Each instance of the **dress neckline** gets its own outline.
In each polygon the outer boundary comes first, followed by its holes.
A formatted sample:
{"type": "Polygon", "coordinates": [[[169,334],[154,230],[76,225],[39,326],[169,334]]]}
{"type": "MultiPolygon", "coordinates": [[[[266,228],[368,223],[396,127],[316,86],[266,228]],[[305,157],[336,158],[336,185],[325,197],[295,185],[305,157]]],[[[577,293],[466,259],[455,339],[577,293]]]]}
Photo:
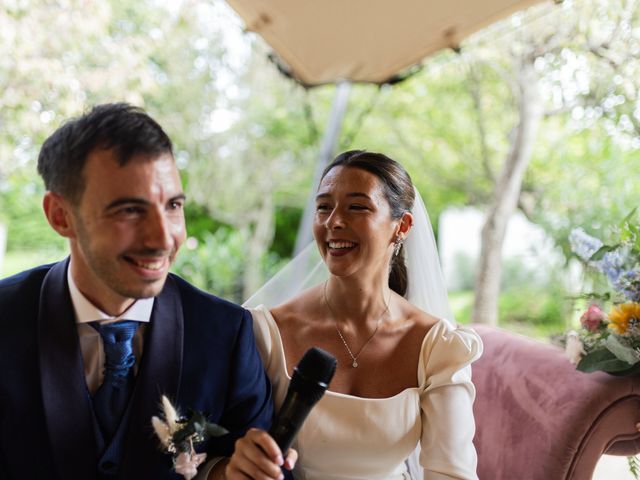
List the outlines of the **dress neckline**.
{"type": "MultiPolygon", "coordinates": [[[[369,401],[373,402],[388,401],[398,398],[407,394],[421,389],[420,378],[424,376],[421,371],[424,367],[423,363],[419,361],[417,369],[417,373],[418,387],[407,387],[396,394],[388,397],[362,397],[334,391],[327,389],[325,393],[326,396],[333,397],[363,401],[369,401]]],[[[256,309],[261,310],[267,320],[272,323],[275,328],[276,337],[278,345],[278,353],[285,378],[291,382],[291,378],[288,373],[286,358],[282,338],[276,320],[265,305],[259,305],[256,309]]],[[[429,330],[425,335],[422,342],[419,357],[419,359],[422,359],[425,346],[432,332],[439,330],[443,325],[447,326],[447,321],[443,319],[439,319],[429,330]]]]}

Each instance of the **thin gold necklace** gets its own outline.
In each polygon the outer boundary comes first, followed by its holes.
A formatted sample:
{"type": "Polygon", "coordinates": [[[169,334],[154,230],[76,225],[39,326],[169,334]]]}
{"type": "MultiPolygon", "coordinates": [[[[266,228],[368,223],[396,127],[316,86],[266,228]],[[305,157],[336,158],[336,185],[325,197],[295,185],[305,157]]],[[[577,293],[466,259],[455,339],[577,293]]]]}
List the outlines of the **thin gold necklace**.
{"type": "MultiPolygon", "coordinates": [[[[358,365],[357,359],[368,344],[369,344],[376,334],[379,328],[380,323],[385,314],[388,313],[391,294],[390,291],[388,300],[385,303],[385,308],[384,310],[376,322],[376,326],[373,332],[360,348],[355,355],[352,352],[338,326],[338,323],[336,319],[336,315],[329,302],[327,296],[327,281],[325,281],[323,292],[324,300],[333,318],[335,328],[350,357],[352,358],[352,367],[357,369],[358,365]]],[[[384,303],[384,296],[383,301],[384,303]]]]}

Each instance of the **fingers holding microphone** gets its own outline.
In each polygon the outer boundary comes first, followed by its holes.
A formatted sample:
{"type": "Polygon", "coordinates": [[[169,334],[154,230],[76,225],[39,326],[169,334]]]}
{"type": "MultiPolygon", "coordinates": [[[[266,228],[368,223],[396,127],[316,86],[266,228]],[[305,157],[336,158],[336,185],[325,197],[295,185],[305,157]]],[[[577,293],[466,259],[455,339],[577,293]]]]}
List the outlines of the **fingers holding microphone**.
{"type": "Polygon", "coordinates": [[[337,362],[335,358],[324,350],[314,347],[306,352],[294,371],[283,402],[268,432],[251,428],[244,437],[236,442],[235,451],[226,470],[227,480],[245,479],[262,480],[274,480],[283,478],[281,466],[291,470],[297,460],[297,452],[289,448],[310,411],[324,394],[336,370],[337,362]],[[287,460],[283,459],[281,451],[287,451],[287,460]]]}
{"type": "Polygon", "coordinates": [[[235,450],[225,470],[225,479],[230,480],[243,480],[247,479],[258,480],[278,480],[284,478],[281,470],[281,466],[289,470],[293,469],[298,456],[296,450],[288,449],[287,458],[283,458],[281,451],[274,439],[266,431],[251,428],[244,437],[236,441],[235,450]]]}
{"type": "Polygon", "coordinates": [[[283,465],[285,469],[292,471],[298,459],[298,454],[296,450],[292,448],[289,448],[286,455],[284,459],[284,463],[283,465]]]}

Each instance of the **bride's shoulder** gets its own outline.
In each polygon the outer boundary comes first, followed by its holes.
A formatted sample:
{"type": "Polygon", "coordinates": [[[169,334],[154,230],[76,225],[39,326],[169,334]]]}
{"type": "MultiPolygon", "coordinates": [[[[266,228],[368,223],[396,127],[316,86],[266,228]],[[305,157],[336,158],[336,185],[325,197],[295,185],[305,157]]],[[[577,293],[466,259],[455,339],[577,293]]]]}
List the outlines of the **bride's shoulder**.
{"type": "Polygon", "coordinates": [[[415,330],[411,334],[419,334],[418,336],[423,337],[435,326],[441,321],[441,319],[420,309],[405,299],[400,297],[402,300],[400,305],[401,309],[400,317],[408,320],[413,325],[415,330]]]}
{"type": "Polygon", "coordinates": [[[270,309],[270,311],[277,324],[281,327],[288,327],[294,325],[305,324],[317,314],[321,306],[319,300],[318,287],[311,287],[297,295],[288,301],[270,309]]]}
{"type": "Polygon", "coordinates": [[[446,348],[451,348],[452,344],[459,345],[463,351],[467,351],[474,358],[482,352],[482,342],[478,334],[472,329],[463,325],[458,325],[452,322],[448,319],[438,317],[426,312],[407,302],[407,318],[411,318],[416,336],[423,339],[423,347],[437,345],[446,348]]]}

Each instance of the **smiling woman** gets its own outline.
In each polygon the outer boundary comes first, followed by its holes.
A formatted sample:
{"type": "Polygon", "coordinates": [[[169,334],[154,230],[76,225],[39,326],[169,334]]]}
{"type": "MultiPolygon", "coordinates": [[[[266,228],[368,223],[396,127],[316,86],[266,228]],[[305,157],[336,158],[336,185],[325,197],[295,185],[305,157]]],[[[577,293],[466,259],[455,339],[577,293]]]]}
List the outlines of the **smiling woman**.
{"type": "MultiPolygon", "coordinates": [[[[296,363],[310,347],[319,347],[335,356],[339,364],[329,389],[309,415],[294,444],[300,455],[294,471],[296,478],[345,480],[359,478],[386,480],[411,478],[442,475],[460,479],[477,479],[472,404],[475,392],[470,376],[470,365],[482,352],[481,340],[473,331],[449,324],[450,315],[432,231],[424,208],[404,168],[386,155],[352,150],[339,155],[325,170],[317,192],[313,232],[326,280],[304,290],[275,307],[257,306],[253,311],[257,341],[274,388],[275,406],[282,405],[296,363]],[[429,281],[421,280],[413,271],[430,272],[429,281]]],[[[227,470],[228,479],[255,477],[259,474],[275,479],[279,474],[279,449],[265,432],[252,431],[240,442],[227,470]]],[[[288,286],[277,280],[264,288],[282,297],[281,291],[299,289],[301,281],[288,286]]],[[[300,278],[317,270],[312,264],[296,272],[300,278]]],[[[284,466],[291,466],[297,455],[291,452],[284,466]]],[[[294,269],[308,261],[293,259],[294,269]]],[[[269,304],[267,295],[257,294],[269,304]]]]}
{"type": "Polygon", "coordinates": [[[398,227],[395,222],[389,222],[389,218],[393,218],[390,206],[386,200],[383,188],[375,175],[361,169],[336,166],[324,176],[316,197],[317,206],[313,229],[314,236],[320,252],[331,273],[348,275],[360,268],[375,270],[387,263],[384,253],[397,237],[400,244],[413,219],[408,208],[402,212],[401,231],[397,233],[398,227]],[[341,267],[349,270],[340,272],[341,267]]]}

